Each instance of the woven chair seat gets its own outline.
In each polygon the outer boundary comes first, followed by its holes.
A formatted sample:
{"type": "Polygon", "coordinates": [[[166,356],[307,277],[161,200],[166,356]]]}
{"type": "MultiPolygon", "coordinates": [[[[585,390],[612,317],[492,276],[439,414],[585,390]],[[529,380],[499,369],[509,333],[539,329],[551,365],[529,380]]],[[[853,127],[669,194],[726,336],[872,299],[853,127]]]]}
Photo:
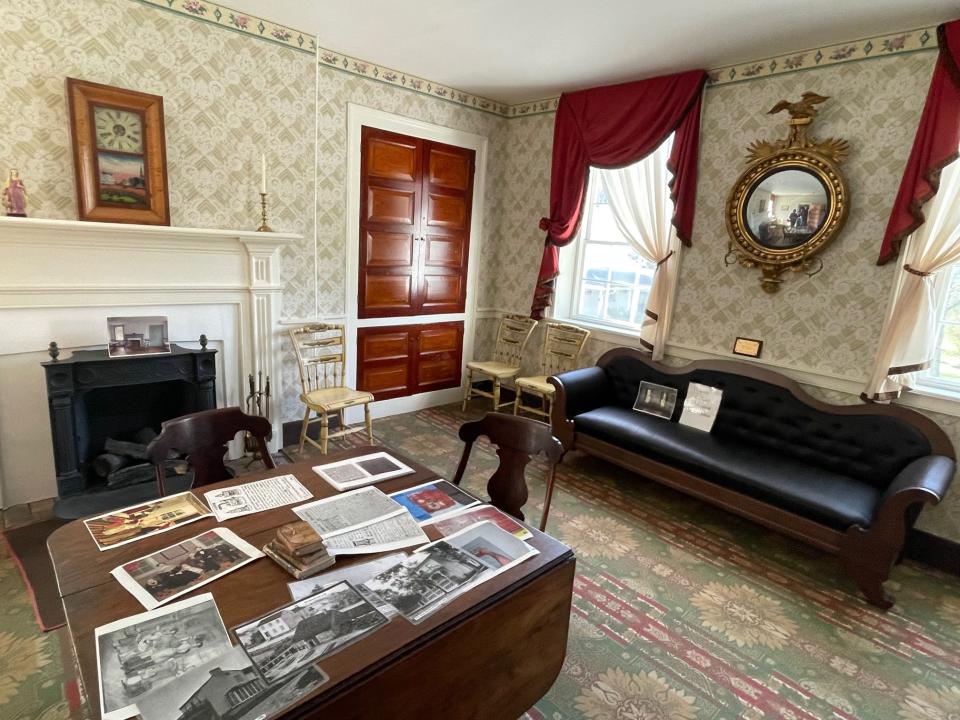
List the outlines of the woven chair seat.
{"type": "Polygon", "coordinates": [[[348,387],[333,387],[317,389],[300,397],[305,404],[321,409],[323,411],[332,411],[367,402],[372,402],[374,399],[372,394],[368,392],[355,390],[348,387]]]}
{"type": "Polygon", "coordinates": [[[512,366],[505,363],[493,361],[471,361],[465,364],[469,369],[486,374],[492,377],[505,378],[513,377],[519,373],[521,368],[518,366],[512,366]]]}
{"type": "Polygon", "coordinates": [[[547,381],[547,376],[537,376],[521,377],[516,379],[516,385],[521,388],[537,392],[543,394],[553,394],[555,389],[547,381]]]}

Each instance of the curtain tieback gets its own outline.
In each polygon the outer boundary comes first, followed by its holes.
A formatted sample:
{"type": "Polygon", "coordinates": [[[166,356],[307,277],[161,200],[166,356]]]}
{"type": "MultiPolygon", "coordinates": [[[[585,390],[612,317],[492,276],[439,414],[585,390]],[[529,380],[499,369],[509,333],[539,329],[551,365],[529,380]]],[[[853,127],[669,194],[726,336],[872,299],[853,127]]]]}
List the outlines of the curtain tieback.
{"type": "Polygon", "coordinates": [[[913,268],[909,264],[905,264],[903,267],[906,271],[917,276],[922,277],[928,277],[933,275],[935,273],[929,272],[925,272],[919,271],[913,268]]]}
{"type": "Polygon", "coordinates": [[[656,267],[658,268],[669,260],[673,256],[675,251],[671,250],[667,255],[656,263],[656,267]]]}
{"type": "Polygon", "coordinates": [[[550,219],[546,217],[542,217],[539,222],[539,228],[541,231],[545,231],[549,230],[550,224],[550,219]]]}

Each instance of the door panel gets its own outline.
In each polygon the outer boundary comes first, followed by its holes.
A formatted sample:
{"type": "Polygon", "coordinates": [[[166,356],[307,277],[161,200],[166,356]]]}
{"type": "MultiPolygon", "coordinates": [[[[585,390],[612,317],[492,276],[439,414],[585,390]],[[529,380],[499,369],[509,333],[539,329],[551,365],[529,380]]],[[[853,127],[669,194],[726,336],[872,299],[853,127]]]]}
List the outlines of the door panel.
{"type": "Polygon", "coordinates": [[[411,265],[414,258],[415,240],[412,234],[374,231],[366,233],[366,267],[405,267],[411,265]]]}
{"type": "Polygon", "coordinates": [[[462,292],[462,280],[459,275],[441,276],[430,276],[425,279],[425,288],[423,294],[422,304],[424,308],[446,307],[456,305],[462,292]]]}
{"type": "Polygon", "coordinates": [[[464,243],[463,238],[455,235],[446,236],[428,235],[423,249],[424,255],[424,266],[431,268],[441,267],[462,268],[464,261],[464,243]]]}
{"type": "Polygon", "coordinates": [[[368,192],[367,204],[368,214],[366,219],[369,223],[415,225],[416,192],[409,190],[387,188],[369,187],[368,192]]]}
{"type": "Polygon", "coordinates": [[[462,152],[452,152],[442,146],[434,146],[429,149],[428,156],[428,179],[429,183],[458,190],[466,190],[470,187],[472,172],[471,157],[462,152]]]}
{"type": "Polygon", "coordinates": [[[367,147],[368,157],[368,175],[372,177],[411,181],[417,180],[418,169],[418,143],[412,138],[404,139],[400,136],[389,137],[383,136],[372,136],[367,147]]]}
{"type": "Polygon", "coordinates": [[[369,128],[362,128],[360,235],[358,302],[358,318],[417,314],[419,310],[419,253],[417,240],[421,224],[423,141],[369,128]]]}
{"type": "Polygon", "coordinates": [[[358,333],[358,389],[372,392],[376,400],[381,400],[459,386],[461,377],[463,322],[359,328],[358,333]]]}
{"type": "Polygon", "coordinates": [[[440,227],[464,230],[467,217],[467,209],[465,197],[459,196],[454,196],[431,193],[428,197],[428,206],[426,218],[427,227],[440,227]]]}
{"type": "Polygon", "coordinates": [[[368,275],[365,289],[364,302],[367,309],[383,315],[396,314],[392,311],[399,312],[411,306],[413,291],[411,286],[412,278],[408,276],[380,276],[368,275]]]}

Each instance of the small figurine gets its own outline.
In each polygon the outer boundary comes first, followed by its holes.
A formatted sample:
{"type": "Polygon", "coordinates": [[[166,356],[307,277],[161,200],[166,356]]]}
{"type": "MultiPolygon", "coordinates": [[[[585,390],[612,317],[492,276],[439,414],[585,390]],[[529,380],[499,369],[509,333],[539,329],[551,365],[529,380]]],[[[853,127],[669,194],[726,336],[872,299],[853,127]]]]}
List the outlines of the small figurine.
{"type": "Polygon", "coordinates": [[[26,217],[27,193],[17,169],[11,169],[9,172],[9,177],[3,188],[2,197],[7,216],[16,217],[26,217]]]}

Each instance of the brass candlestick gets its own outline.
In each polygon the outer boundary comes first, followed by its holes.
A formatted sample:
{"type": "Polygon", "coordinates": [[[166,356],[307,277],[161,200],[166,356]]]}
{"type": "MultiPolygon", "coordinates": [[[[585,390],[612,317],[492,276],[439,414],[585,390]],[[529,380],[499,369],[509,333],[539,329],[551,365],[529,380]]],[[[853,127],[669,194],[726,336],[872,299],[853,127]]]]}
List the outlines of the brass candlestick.
{"type": "Polygon", "coordinates": [[[257,229],[258,232],[273,232],[267,223],[267,192],[260,192],[261,204],[261,224],[257,229]]]}

